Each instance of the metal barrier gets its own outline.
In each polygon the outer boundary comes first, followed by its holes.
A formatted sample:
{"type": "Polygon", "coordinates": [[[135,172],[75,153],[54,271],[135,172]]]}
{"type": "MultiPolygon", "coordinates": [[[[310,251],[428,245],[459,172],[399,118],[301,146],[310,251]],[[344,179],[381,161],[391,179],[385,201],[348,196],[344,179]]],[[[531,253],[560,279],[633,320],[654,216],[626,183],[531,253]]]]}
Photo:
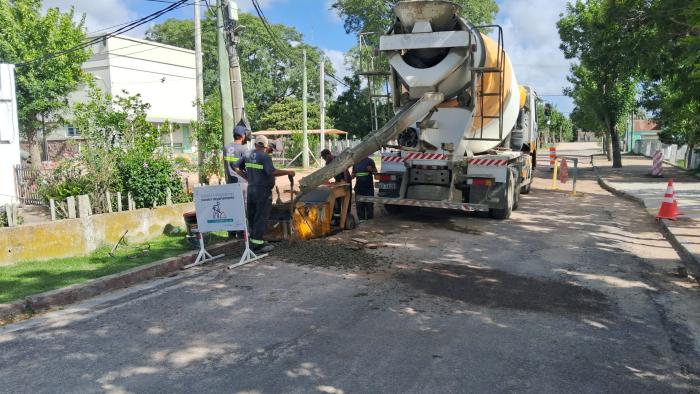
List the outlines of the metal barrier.
{"type": "Polygon", "coordinates": [[[558,157],[554,159],[554,163],[552,181],[552,185],[551,190],[559,190],[557,182],[558,178],[560,164],[561,160],[570,160],[574,162],[573,174],[572,179],[572,189],[571,196],[576,196],[576,187],[578,168],[578,158],[574,157],[567,157],[558,157]]]}

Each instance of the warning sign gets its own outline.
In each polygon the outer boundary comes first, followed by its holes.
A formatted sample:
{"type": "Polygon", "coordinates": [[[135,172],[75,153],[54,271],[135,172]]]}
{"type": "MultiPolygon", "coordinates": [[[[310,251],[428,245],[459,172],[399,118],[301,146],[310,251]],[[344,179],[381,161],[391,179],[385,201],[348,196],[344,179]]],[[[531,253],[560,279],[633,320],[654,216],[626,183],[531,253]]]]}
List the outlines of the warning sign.
{"type": "Polygon", "coordinates": [[[241,185],[237,183],[223,185],[205,186],[195,188],[193,192],[198,226],[199,231],[203,233],[209,232],[226,231],[240,231],[246,229],[246,221],[244,203],[241,185]]]}

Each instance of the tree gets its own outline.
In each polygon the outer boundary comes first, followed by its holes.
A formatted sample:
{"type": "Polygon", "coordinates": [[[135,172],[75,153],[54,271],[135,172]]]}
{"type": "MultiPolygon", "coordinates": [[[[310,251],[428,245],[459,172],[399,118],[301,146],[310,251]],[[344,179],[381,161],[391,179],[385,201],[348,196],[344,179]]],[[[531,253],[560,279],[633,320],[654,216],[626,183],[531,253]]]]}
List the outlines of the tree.
{"type": "Polygon", "coordinates": [[[77,85],[86,78],[80,66],[91,56],[89,50],[83,49],[67,51],[85,42],[84,17],[78,23],[74,23],[74,9],[62,14],[58,8],[50,8],[44,16],[40,14],[41,0],[0,0],[0,62],[17,64],[16,77],[19,119],[22,136],[29,142],[32,166],[38,167],[41,161],[41,146],[39,138],[41,119],[56,117],[68,106],[67,95],[76,89],[77,85]],[[47,55],[66,51],[63,55],[52,57],[47,55]]]}
{"type": "MultiPolygon", "coordinates": [[[[620,3],[619,7],[624,7],[628,17],[621,19],[625,29],[626,51],[619,53],[620,57],[637,59],[643,81],[642,105],[649,110],[656,121],[661,127],[660,139],[665,143],[687,144],[689,154],[700,139],[700,56],[700,8],[697,3],[684,0],[625,0],[620,3]]],[[[686,165],[690,163],[689,156],[686,159],[686,165]]]]}
{"type": "MultiPolygon", "coordinates": [[[[393,7],[397,1],[375,0],[335,0],[331,6],[339,15],[344,22],[344,27],[347,33],[372,32],[382,34],[390,28],[394,19],[393,7]]],[[[498,11],[498,4],[493,0],[454,0],[454,2],[461,6],[460,14],[470,22],[475,25],[489,24],[493,21],[495,16],[498,11]]]]}
{"type": "MultiPolygon", "coordinates": [[[[239,46],[244,95],[246,102],[246,112],[253,128],[260,129],[258,122],[263,113],[272,105],[287,97],[302,98],[302,49],[306,49],[307,55],[308,92],[310,101],[318,101],[319,83],[319,63],[323,53],[319,48],[303,44],[303,35],[293,28],[280,24],[271,24],[271,29],[278,38],[279,43],[273,44],[268,32],[258,17],[245,13],[239,13],[239,22],[244,28],[239,46]]],[[[202,23],[202,37],[205,95],[207,99],[218,92],[218,73],[216,31],[216,15],[209,11],[202,23]]],[[[194,24],[192,20],[170,19],[149,29],[146,35],[147,39],[163,43],[192,49],[194,44],[194,24]]],[[[326,98],[329,102],[335,91],[335,84],[329,81],[326,85],[326,98]]],[[[330,73],[334,72],[332,64],[326,58],[325,69],[330,73]]]]}
{"type": "MultiPolygon", "coordinates": [[[[367,87],[363,88],[359,76],[355,75],[352,77],[345,77],[344,81],[348,87],[335,101],[331,103],[328,109],[329,116],[333,118],[334,126],[339,129],[348,132],[353,136],[362,138],[374,129],[370,112],[370,104],[368,91],[367,87]]],[[[392,115],[390,104],[383,104],[377,109],[378,121],[380,127],[386,123],[392,115]]]]}
{"type": "MultiPolygon", "coordinates": [[[[290,97],[286,97],[278,102],[271,105],[265,113],[260,116],[259,127],[260,130],[302,130],[302,126],[303,122],[302,117],[302,100],[290,97]]],[[[310,102],[307,106],[307,125],[308,129],[318,129],[320,126],[320,108],[318,104],[310,102]]],[[[327,123],[326,127],[331,129],[332,125],[327,123]]]]}
{"type": "Polygon", "coordinates": [[[595,0],[585,1],[578,0],[567,5],[567,11],[557,24],[562,43],[560,47],[568,59],[578,58],[579,63],[572,66],[569,80],[574,86],[566,92],[574,99],[575,104],[581,108],[585,107],[592,111],[607,130],[611,146],[613,167],[622,167],[620,148],[619,125],[634,106],[635,102],[638,68],[632,60],[625,57],[620,57],[626,43],[623,38],[625,29],[621,21],[625,16],[624,10],[617,7],[617,2],[605,0],[595,0]]]}

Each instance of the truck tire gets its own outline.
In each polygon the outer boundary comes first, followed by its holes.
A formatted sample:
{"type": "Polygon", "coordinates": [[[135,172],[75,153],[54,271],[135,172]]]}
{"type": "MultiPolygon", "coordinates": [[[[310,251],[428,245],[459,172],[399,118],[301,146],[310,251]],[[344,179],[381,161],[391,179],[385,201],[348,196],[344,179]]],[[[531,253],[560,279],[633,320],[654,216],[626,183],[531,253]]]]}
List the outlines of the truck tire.
{"type": "Polygon", "coordinates": [[[494,209],[489,209],[490,216],[495,219],[504,220],[509,218],[512,212],[514,205],[515,188],[512,171],[508,171],[506,183],[506,188],[505,197],[506,199],[504,208],[494,209]]]}
{"type": "Polygon", "coordinates": [[[520,193],[523,194],[529,194],[531,191],[531,182],[526,185],[522,186],[520,189],[520,193]]]}

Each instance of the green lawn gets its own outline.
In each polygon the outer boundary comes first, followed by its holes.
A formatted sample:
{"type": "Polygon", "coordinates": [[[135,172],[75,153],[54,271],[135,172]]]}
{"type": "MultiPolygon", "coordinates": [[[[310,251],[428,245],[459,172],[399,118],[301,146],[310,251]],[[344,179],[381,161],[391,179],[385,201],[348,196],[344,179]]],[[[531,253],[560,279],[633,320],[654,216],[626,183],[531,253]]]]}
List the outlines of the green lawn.
{"type": "MultiPolygon", "coordinates": [[[[191,249],[185,242],[184,234],[177,235],[163,235],[146,243],[130,245],[120,245],[112,258],[109,254],[112,246],[107,246],[96,251],[88,256],[40,261],[29,261],[6,267],[0,267],[0,303],[9,302],[30,295],[63,287],[123,271],[162,259],[179,255],[191,249]]],[[[223,238],[221,234],[213,234],[211,242],[219,241],[223,238]]]]}

